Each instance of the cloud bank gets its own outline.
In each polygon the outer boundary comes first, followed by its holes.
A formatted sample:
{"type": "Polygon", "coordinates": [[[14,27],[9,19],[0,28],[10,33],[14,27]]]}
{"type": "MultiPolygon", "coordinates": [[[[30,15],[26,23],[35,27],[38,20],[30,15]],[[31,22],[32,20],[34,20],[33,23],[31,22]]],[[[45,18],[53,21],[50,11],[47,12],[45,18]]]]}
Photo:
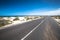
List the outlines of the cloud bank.
{"type": "Polygon", "coordinates": [[[27,15],[60,15],[60,7],[59,9],[47,11],[45,10],[40,11],[42,10],[35,10],[28,12],[27,11],[27,15]]]}

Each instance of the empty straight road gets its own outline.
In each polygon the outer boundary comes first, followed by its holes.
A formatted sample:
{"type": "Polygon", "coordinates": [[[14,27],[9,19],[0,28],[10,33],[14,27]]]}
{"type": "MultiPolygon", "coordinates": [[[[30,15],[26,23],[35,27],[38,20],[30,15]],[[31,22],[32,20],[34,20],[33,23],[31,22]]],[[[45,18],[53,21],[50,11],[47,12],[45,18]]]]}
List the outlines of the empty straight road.
{"type": "Polygon", "coordinates": [[[0,40],[60,40],[60,27],[55,20],[54,20],[50,17],[43,17],[45,18],[35,20],[33,21],[27,22],[22,24],[14,25],[10,27],[3,29],[0,30],[0,40]]]}

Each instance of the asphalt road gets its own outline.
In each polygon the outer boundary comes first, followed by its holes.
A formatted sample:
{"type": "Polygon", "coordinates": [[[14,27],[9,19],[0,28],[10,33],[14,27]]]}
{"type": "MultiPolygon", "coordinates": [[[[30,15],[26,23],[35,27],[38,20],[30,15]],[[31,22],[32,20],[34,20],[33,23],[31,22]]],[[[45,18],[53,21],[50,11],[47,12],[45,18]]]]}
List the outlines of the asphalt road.
{"type": "Polygon", "coordinates": [[[60,27],[55,20],[54,20],[50,17],[45,17],[45,18],[32,21],[28,22],[22,24],[14,25],[10,27],[0,30],[0,40],[60,40],[60,27]]]}

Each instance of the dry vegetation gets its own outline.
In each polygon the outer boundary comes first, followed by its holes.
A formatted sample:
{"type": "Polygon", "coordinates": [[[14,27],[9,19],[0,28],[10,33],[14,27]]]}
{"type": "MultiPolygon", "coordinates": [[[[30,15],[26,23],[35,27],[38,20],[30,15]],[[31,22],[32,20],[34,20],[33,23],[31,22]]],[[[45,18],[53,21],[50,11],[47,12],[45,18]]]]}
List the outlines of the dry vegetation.
{"type": "Polygon", "coordinates": [[[51,17],[56,19],[60,19],[60,16],[51,16],[51,17]]]}

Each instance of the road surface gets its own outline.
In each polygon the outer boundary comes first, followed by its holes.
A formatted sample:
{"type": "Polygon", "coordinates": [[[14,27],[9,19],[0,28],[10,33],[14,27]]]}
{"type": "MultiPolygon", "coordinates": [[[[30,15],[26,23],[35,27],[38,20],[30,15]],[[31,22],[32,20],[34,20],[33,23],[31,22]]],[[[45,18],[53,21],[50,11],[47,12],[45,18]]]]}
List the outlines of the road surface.
{"type": "Polygon", "coordinates": [[[60,40],[60,27],[55,20],[50,17],[44,17],[44,18],[32,21],[21,24],[14,25],[10,27],[0,30],[0,40],[60,40]]]}

